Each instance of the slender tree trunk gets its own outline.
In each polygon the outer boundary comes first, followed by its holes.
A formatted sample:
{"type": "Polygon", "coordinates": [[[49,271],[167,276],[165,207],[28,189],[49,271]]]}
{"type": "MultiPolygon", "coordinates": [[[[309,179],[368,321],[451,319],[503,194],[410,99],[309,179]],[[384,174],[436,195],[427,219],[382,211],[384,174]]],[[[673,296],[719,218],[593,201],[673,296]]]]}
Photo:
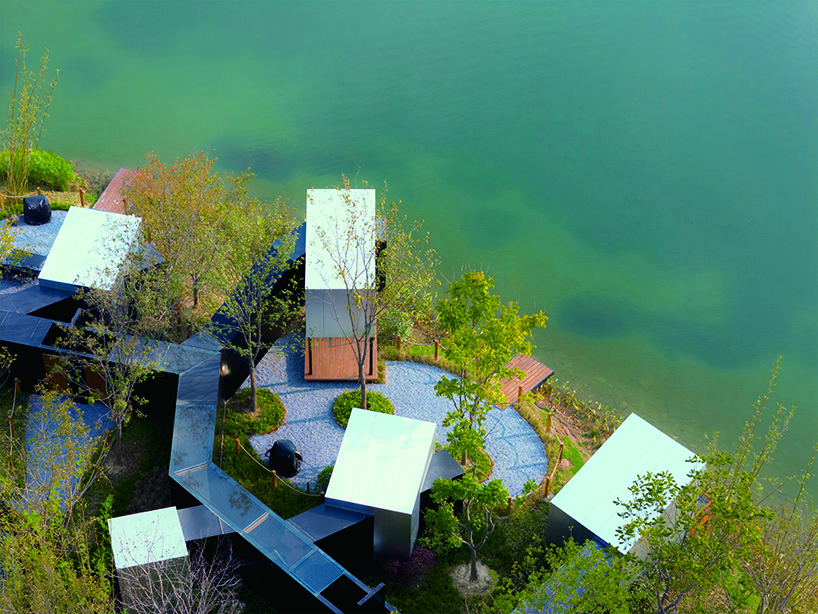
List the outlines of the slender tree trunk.
{"type": "Polygon", "coordinates": [[[366,382],[365,378],[361,372],[359,380],[361,391],[361,401],[362,409],[367,409],[367,393],[366,382]]]}
{"type": "MultiPolygon", "coordinates": [[[[361,409],[367,409],[367,398],[366,379],[364,373],[364,367],[366,363],[367,351],[367,343],[368,339],[364,337],[363,346],[363,350],[359,352],[360,359],[358,361],[358,374],[361,393],[361,409]]],[[[360,349],[360,343],[356,341],[357,344],[360,349]]]]}
{"type": "Polygon", "coordinates": [[[255,365],[251,363],[250,377],[251,397],[252,406],[254,414],[257,410],[257,383],[256,376],[255,365]]]}
{"type": "Polygon", "coordinates": [[[471,568],[470,581],[475,583],[478,579],[477,560],[477,550],[472,547],[471,550],[471,568]]]}

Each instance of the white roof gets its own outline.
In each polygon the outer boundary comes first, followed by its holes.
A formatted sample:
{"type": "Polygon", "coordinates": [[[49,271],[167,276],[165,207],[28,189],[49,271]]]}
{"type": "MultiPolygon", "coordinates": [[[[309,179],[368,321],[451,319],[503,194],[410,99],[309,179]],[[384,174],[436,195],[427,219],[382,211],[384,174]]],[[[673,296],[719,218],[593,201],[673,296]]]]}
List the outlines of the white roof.
{"type": "Polygon", "coordinates": [[[617,513],[622,509],[613,502],[617,499],[624,501],[632,500],[632,496],[628,489],[641,474],[669,471],[678,485],[690,483],[688,475],[692,470],[702,468],[704,464],[699,460],[693,463],[687,461],[695,456],[692,452],[637,415],[632,413],[569,482],[558,493],[551,502],[596,535],[624,553],[630,550],[634,543],[619,542],[615,531],[625,522],[617,513]]]}
{"type": "Polygon", "coordinates": [[[69,286],[88,287],[110,290],[116,282],[121,267],[128,253],[135,244],[141,222],[140,218],[114,213],[71,206],[40,273],[39,280],[41,285],[62,288],[69,286]]]}
{"type": "Polygon", "coordinates": [[[416,500],[422,486],[434,446],[436,424],[397,416],[357,409],[352,411],[327,491],[326,498],[349,502],[380,509],[412,514],[416,500]]]}
{"type": "Polygon", "coordinates": [[[307,222],[305,288],[309,290],[334,290],[354,287],[360,290],[370,288],[374,283],[375,221],[376,197],[374,189],[312,189],[307,191],[306,204],[306,218],[307,222]],[[348,283],[344,283],[339,269],[346,271],[348,283]]]}
{"type": "Polygon", "coordinates": [[[175,506],[161,509],[114,518],[108,520],[112,547],[116,568],[120,569],[183,557],[188,554],[180,521],[175,506]]]}

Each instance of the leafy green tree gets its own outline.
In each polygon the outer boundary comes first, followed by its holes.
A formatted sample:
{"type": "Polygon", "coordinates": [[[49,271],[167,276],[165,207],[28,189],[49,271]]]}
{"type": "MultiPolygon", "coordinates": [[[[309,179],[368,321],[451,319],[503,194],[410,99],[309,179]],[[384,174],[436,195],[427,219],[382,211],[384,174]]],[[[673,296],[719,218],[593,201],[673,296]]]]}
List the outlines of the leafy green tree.
{"type": "Polygon", "coordinates": [[[158,344],[144,336],[142,313],[138,307],[145,298],[135,298],[144,294],[144,287],[139,277],[138,267],[132,260],[117,285],[112,291],[90,288],[77,295],[84,308],[76,326],[65,327],[57,345],[63,349],[58,370],[90,403],[101,402],[106,406],[116,429],[117,452],[121,452],[122,430],[136,409],[146,402],[138,393],[139,387],[154,376],[159,362],[152,357],[158,344]],[[134,275],[126,274],[129,266],[134,275]]]}
{"type": "Polygon", "coordinates": [[[66,614],[115,613],[112,585],[106,576],[106,569],[95,564],[87,522],[76,517],[73,523],[67,526],[55,500],[50,502],[52,510],[44,514],[7,509],[0,517],[0,567],[3,571],[0,595],[0,611],[9,613],[28,612],[57,612],[66,614]]]}
{"type": "Polygon", "coordinates": [[[423,539],[424,544],[444,552],[454,548],[465,546],[471,551],[471,562],[470,580],[474,582],[478,579],[477,556],[480,549],[495,530],[498,522],[508,517],[497,515],[497,509],[508,501],[509,494],[508,489],[502,484],[502,480],[494,479],[485,484],[480,483],[473,475],[466,474],[461,480],[451,480],[439,479],[434,482],[431,495],[434,502],[438,504],[437,509],[428,509],[425,514],[428,536],[423,539]],[[454,502],[462,502],[462,512],[456,516],[454,510],[454,502]]]}
{"type": "Polygon", "coordinates": [[[218,277],[224,259],[221,252],[225,244],[225,229],[230,211],[228,206],[250,178],[247,174],[225,181],[212,168],[216,160],[202,151],[166,165],[153,153],[146,154],[146,164],[132,175],[124,191],[128,212],[141,216],[148,240],[154,244],[163,257],[166,282],[179,297],[190,296],[194,310],[198,308],[203,294],[209,293],[218,277]]]}
{"type": "Polygon", "coordinates": [[[231,233],[230,259],[225,263],[221,289],[226,298],[217,317],[211,321],[208,330],[226,341],[225,346],[240,356],[249,369],[252,407],[257,408],[256,362],[260,354],[282,333],[288,330],[297,318],[302,304],[303,289],[297,287],[297,277],[291,275],[287,262],[294,248],[292,237],[283,233],[292,229],[292,221],[280,206],[270,207],[254,202],[243,210],[240,218],[241,230],[231,233]],[[280,243],[275,251],[270,250],[277,240],[280,243]],[[271,286],[269,280],[277,280],[276,286],[271,286]]]}
{"type": "Polygon", "coordinates": [[[759,429],[768,411],[768,402],[774,390],[778,369],[776,364],[766,394],[757,402],[734,453],[728,454],[714,450],[703,456],[706,467],[691,471],[692,480],[684,486],[679,485],[666,473],[642,475],[630,488],[631,498],[619,502],[623,524],[618,531],[619,539],[628,542],[638,541],[639,556],[629,555],[625,558],[638,570],[641,581],[653,600],[652,611],[661,614],[685,611],[706,612],[741,611],[782,611],[816,597],[814,578],[818,554],[812,541],[816,530],[815,517],[795,515],[798,499],[777,512],[762,489],[761,472],[770,460],[792,414],[789,410],[778,404],[763,437],[759,429]],[[772,560],[785,553],[799,557],[797,562],[772,560]],[[772,585],[779,580],[785,581],[785,591],[772,585]],[[762,599],[756,608],[753,599],[762,599]]]}
{"type": "Polygon", "coordinates": [[[818,513],[807,493],[807,483],[811,476],[809,472],[818,450],[817,445],[801,479],[799,490],[794,499],[776,506],[771,514],[759,520],[760,540],[753,551],[739,564],[759,602],[754,613],[818,611],[818,513]]]}
{"type": "Polygon", "coordinates": [[[82,412],[72,401],[55,390],[42,389],[38,401],[28,412],[27,434],[19,433],[5,435],[10,462],[4,462],[0,471],[0,491],[3,505],[45,518],[54,512],[53,503],[57,502],[66,513],[65,520],[70,520],[74,507],[78,505],[86,491],[100,475],[99,459],[106,446],[105,438],[93,438],[82,418],[82,412]]]}
{"type": "Polygon", "coordinates": [[[28,49],[23,43],[21,32],[16,42],[17,58],[13,92],[9,107],[7,123],[3,135],[4,148],[7,158],[5,177],[5,191],[13,195],[24,194],[28,187],[29,165],[30,155],[43,133],[45,121],[59,74],[57,69],[54,79],[46,85],[49,59],[48,50],[43,54],[37,74],[26,69],[26,56],[28,49]]]}
{"type": "Polygon", "coordinates": [[[458,368],[460,377],[443,376],[435,387],[436,394],[450,400],[455,409],[448,413],[443,424],[453,427],[449,435],[450,451],[465,464],[474,450],[483,447],[486,432],[483,426],[487,413],[493,405],[504,406],[507,402],[500,386],[505,379],[521,377],[520,370],[509,369],[506,365],[516,354],[523,353],[529,355],[534,347],[531,341],[534,329],[545,326],[546,316],[541,312],[527,316],[519,315],[518,305],[512,301],[504,306],[499,296],[492,294],[493,280],[480,271],[468,271],[459,279],[452,282],[446,292],[447,297],[438,304],[438,323],[445,336],[443,351],[445,357],[458,368]]]}

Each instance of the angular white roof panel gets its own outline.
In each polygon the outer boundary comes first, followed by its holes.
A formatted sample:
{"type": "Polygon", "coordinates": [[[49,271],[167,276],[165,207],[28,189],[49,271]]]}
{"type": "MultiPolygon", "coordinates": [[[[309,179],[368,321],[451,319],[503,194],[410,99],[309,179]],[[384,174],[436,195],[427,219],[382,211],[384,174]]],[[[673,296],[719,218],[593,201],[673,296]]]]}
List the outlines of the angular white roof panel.
{"type": "Polygon", "coordinates": [[[686,484],[691,480],[687,475],[693,470],[705,466],[698,458],[696,462],[687,462],[696,455],[637,415],[632,413],[569,482],[559,492],[551,502],[596,535],[624,553],[632,547],[632,543],[620,543],[616,536],[616,530],[623,524],[623,520],[618,514],[621,508],[614,503],[617,498],[623,501],[631,500],[632,496],[628,489],[641,474],[669,471],[678,485],[686,484]]]}
{"type": "Polygon", "coordinates": [[[375,223],[376,197],[374,189],[312,189],[307,191],[306,204],[306,255],[305,288],[309,290],[334,290],[352,287],[362,290],[374,286],[375,223]],[[342,268],[349,278],[346,284],[340,273],[342,268]]]}
{"type": "Polygon", "coordinates": [[[121,569],[183,557],[188,554],[180,521],[175,506],[161,509],[114,518],[108,521],[112,547],[116,568],[121,569]]]}
{"type": "Polygon", "coordinates": [[[140,218],[115,213],[77,207],[71,207],[68,212],[40,273],[39,283],[44,286],[70,290],[75,287],[85,287],[109,290],[114,286],[126,256],[136,243],[141,222],[140,218]]]}
{"type": "Polygon", "coordinates": [[[326,499],[333,499],[411,515],[426,474],[434,447],[436,424],[397,416],[378,413],[355,408],[352,412],[340,449],[326,495],[326,499]]]}

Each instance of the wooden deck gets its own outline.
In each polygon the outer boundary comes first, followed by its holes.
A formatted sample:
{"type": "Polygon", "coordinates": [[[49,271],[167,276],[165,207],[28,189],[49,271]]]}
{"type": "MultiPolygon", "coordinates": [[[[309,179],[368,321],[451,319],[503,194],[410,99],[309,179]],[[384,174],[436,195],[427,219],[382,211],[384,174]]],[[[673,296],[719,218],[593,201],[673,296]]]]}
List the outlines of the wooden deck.
{"type": "Polygon", "coordinates": [[[517,379],[507,380],[502,383],[502,390],[509,404],[510,405],[518,400],[519,385],[522,385],[524,394],[536,389],[549,377],[555,372],[552,369],[533,358],[522,354],[518,354],[505,366],[512,369],[522,369],[525,373],[524,379],[517,379]]]}
{"type": "MultiPolygon", "coordinates": [[[[309,381],[328,380],[350,380],[357,381],[358,377],[357,363],[352,343],[346,338],[319,338],[306,340],[305,351],[304,378],[309,381]]],[[[370,381],[377,380],[377,338],[371,338],[365,369],[365,380],[370,381]]]]}
{"type": "Polygon", "coordinates": [[[120,168],[106,188],[97,200],[92,209],[123,214],[126,214],[125,205],[122,194],[122,190],[127,180],[135,171],[125,168],[120,168]]]}

